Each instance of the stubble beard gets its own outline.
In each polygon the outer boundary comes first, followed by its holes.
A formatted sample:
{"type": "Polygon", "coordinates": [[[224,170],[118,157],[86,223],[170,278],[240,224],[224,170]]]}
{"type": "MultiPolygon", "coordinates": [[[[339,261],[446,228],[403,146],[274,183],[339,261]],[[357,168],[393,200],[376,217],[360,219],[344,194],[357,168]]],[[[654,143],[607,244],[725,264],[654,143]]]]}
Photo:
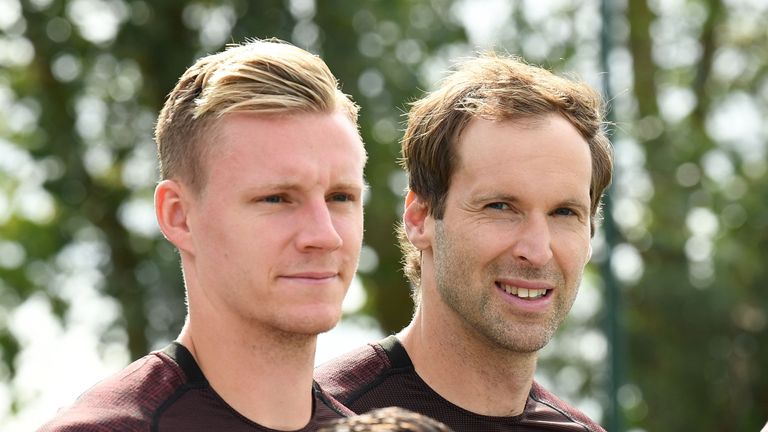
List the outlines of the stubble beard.
{"type": "Polygon", "coordinates": [[[479,272],[471,254],[464,253],[461,248],[461,241],[449,239],[441,221],[436,226],[436,238],[434,250],[436,288],[442,300],[460,319],[469,332],[480,336],[492,348],[523,354],[534,353],[540,350],[549,342],[569,311],[575,298],[577,286],[572,296],[568,299],[563,276],[560,272],[494,261],[479,272]],[[539,316],[534,322],[531,317],[512,316],[504,303],[495,300],[495,278],[500,275],[551,281],[555,285],[555,289],[563,291],[553,301],[552,310],[543,322],[539,316]]]}

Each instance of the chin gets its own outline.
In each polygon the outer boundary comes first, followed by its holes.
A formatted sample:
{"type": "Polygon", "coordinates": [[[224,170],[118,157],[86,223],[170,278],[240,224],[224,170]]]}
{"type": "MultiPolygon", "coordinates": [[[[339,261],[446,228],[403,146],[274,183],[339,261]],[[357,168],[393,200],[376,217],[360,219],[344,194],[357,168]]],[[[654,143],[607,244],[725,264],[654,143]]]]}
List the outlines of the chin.
{"type": "Polygon", "coordinates": [[[301,314],[297,314],[296,319],[286,324],[286,331],[292,332],[297,334],[312,335],[317,335],[331,330],[337,325],[341,317],[341,311],[339,307],[332,310],[325,309],[319,310],[314,309],[301,314]]]}

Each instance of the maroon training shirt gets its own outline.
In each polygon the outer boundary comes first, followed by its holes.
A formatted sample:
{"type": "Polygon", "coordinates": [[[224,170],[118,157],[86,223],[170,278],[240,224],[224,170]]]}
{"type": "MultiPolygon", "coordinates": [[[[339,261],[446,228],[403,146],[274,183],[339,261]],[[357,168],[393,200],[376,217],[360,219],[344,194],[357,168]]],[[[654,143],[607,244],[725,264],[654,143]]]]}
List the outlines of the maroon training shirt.
{"type": "MultiPolygon", "coordinates": [[[[134,362],[115,375],[99,383],[79,397],[73,405],[59,412],[55,418],[41,428],[39,432],[93,432],[120,431],[132,432],[177,431],[193,432],[200,431],[261,432],[273,430],[250,421],[225,402],[211,387],[190,352],[181,344],[173,343],[161,351],[153,352],[134,362]]],[[[313,384],[314,397],[313,416],[309,424],[299,431],[304,432],[314,431],[326,421],[352,414],[313,384]]]]}
{"type": "Polygon", "coordinates": [[[475,414],[453,404],[442,397],[432,389],[419,377],[407,353],[395,336],[389,336],[378,343],[367,345],[322,365],[315,370],[315,379],[323,389],[343,404],[359,414],[376,408],[396,406],[421,413],[444,423],[458,432],[464,431],[501,432],[555,431],[606,432],[602,428],[587,417],[534,382],[522,414],[510,417],[497,417],[475,414]]]}

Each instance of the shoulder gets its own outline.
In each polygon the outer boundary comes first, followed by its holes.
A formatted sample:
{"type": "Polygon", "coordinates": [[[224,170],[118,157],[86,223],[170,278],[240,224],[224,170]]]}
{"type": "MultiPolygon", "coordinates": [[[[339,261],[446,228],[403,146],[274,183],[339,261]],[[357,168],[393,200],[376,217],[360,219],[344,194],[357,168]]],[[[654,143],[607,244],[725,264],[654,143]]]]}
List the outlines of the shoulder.
{"type": "Polygon", "coordinates": [[[314,410],[313,421],[321,424],[325,421],[346,417],[356,414],[330,394],[321,388],[319,384],[315,381],[313,384],[314,404],[315,408],[314,410]]]}
{"type": "Polygon", "coordinates": [[[135,431],[149,431],[154,412],[187,380],[176,362],[163,352],[153,352],[141,358],[114,375],[100,382],[80,396],[72,406],[63,409],[48,423],[41,428],[40,432],[67,431],[106,431],[110,430],[135,431]]]}
{"type": "Polygon", "coordinates": [[[605,432],[605,430],[582,412],[556,396],[534,381],[530,394],[530,397],[537,402],[547,406],[573,421],[583,426],[585,431],[594,432],[605,432]]]}
{"type": "Polygon", "coordinates": [[[369,343],[321,365],[316,368],[314,373],[315,379],[324,391],[344,404],[361,389],[366,387],[377,380],[390,369],[391,363],[387,354],[379,343],[369,343]]]}

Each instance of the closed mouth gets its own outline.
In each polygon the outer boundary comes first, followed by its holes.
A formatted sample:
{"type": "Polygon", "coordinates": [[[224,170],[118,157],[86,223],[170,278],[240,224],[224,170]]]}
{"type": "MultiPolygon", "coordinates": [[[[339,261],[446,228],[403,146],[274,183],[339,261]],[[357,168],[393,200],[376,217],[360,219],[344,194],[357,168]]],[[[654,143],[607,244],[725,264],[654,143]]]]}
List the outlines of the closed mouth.
{"type": "Polygon", "coordinates": [[[333,278],[339,275],[338,273],[334,272],[301,272],[303,273],[287,274],[282,277],[296,279],[313,279],[320,280],[333,278]]]}

